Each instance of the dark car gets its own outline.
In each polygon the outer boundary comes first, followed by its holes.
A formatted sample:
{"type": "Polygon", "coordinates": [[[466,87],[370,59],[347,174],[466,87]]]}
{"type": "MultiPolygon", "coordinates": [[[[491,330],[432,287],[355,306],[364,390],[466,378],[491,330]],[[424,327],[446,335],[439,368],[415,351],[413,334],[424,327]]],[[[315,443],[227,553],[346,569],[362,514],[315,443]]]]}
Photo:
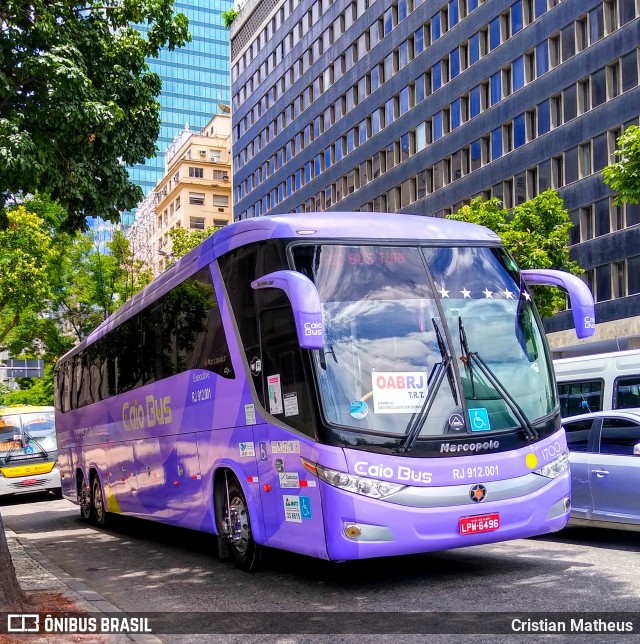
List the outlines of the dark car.
{"type": "Polygon", "coordinates": [[[569,524],[574,525],[584,525],[633,530],[640,530],[640,408],[595,412],[571,417],[563,422],[567,435],[567,440],[570,451],[570,461],[572,488],[572,508],[569,524]]]}

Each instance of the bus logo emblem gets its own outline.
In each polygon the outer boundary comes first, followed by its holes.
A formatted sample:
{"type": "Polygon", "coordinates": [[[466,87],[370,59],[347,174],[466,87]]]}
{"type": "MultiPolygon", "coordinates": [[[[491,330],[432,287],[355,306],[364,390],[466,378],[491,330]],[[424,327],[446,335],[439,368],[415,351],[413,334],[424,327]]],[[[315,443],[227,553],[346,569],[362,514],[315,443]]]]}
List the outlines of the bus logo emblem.
{"type": "Polygon", "coordinates": [[[487,490],[485,486],[480,484],[477,484],[472,486],[469,493],[470,499],[474,502],[481,502],[486,499],[487,494],[487,490]]]}

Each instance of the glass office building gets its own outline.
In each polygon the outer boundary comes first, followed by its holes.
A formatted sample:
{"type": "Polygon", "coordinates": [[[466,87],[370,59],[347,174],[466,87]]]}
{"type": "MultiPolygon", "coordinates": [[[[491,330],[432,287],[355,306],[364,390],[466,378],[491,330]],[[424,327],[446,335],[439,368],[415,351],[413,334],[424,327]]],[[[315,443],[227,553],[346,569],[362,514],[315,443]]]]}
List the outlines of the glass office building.
{"type": "MultiPolygon", "coordinates": [[[[231,29],[231,62],[234,148],[234,211],[237,219],[278,212],[328,210],[368,210],[445,216],[476,196],[497,197],[509,208],[552,186],[560,192],[575,224],[571,234],[572,257],[580,263],[597,299],[598,345],[631,346],[640,340],[640,209],[635,205],[616,207],[599,171],[610,161],[616,140],[626,126],[639,123],[640,95],[638,84],[640,33],[639,0],[278,0],[247,2],[231,29]]],[[[570,341],[568,314],[561,313],[545,323],[558,348],[570,341]]]]}
{"type": "MultiPolygon", "coordinates": [[[[220,13],[233,8],[233,0],[176,0],[174,4],[175,11],[186,15],[189,20],[189,29],[193,40],[183,48],[172,51],[163,50],[158,59],[152,59],[148,61],[151,70],[157,73],[162,79],[162,92],[159,99],[161,106],[161,128],[157,143],[158,155],[142,164],[131,167],[129,173],[131,180],[142,188],[145,195],[154,188],[164,174],[164,152],[188,122],[191,130],[198,132],[216,114],[218,102],[229,103],[229,32],[223,27],[220,13]]],[[[125,225],[132,223],[133,213],[125,213],[121,222],[125,225]]]]}

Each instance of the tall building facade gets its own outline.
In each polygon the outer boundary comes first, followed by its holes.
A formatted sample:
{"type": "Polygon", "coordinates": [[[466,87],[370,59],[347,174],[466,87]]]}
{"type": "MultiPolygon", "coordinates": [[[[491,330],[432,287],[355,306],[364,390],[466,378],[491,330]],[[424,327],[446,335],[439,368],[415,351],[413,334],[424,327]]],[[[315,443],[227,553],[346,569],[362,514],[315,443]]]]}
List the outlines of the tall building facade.
{"type": "Polygon", "coordinates": [[[222,227],[232,222],[231,193],[231,117],[227,114],[217,114],[197,133],[186,127],[175,138],[165,153],[163,176],[138,209],[136,220],[125,232],[135,258],[141,260],[157,274],[163,270],[172,256],[171,230],[179,228],[204,231],[210,227],[222,227]]]}
{"type": "MultiPolygon", "coordinates": [[[[231,45],[234,175],[234,210],[237,219],[278,212],[323,210],[404,212],[443,217],[476,196],[497,197],[509,208],[551,187],[559,191],[575,225],[571,233],[572,257],[580,263],[597,301],[598,332],[588,351],[635,346],[640,338],[640,206],[615,206],[599,171],[610,162],[617,138],[626,126],[637,123],[640,112],[639,63],[640,29],[638,0],[287,0],[248,1],[232,25],[231,45]]],[[[568,311],[545,322],[551,343],[559,355],[569,353],[574,342],[568,311]]]]}
{"type": "MultiPolygon", "coordinates": [[[[220,14],[233,8],[233,0],[175,0],[174,11],[185,14],[189,20],[189,29],[193,40],[183,48],[172,51],[162,50],[158,59],[151,59],[147,61],[151,70],[159,75],[162,80],[162,91],[159,99],[161,107],[161,126],[157,145],[159,152],[157,156],[130,168],[129,173],[131,181],[142,188],[145,195],[153,189],[164,174],[164,152],[187,124],[195,131],[200,131],[209,121],[219,102],[229,104],[229,33],[222,23],[220,14]]],[[[122,222],[125,227],[132,223],[134,214],[129,212],[124,214],[122,222]]]]}

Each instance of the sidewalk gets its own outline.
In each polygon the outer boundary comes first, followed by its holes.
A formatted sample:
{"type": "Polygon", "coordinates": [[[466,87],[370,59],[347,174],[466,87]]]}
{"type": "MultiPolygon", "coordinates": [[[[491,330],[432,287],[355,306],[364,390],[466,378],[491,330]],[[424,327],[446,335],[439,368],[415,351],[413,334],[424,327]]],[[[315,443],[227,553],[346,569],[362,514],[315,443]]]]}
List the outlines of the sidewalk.
{"type": "MultiPolygon", "coordinates": [[[[6,536],[13,563],[20,586],[26,594],[36,593],[40,595],[48,593],[63,595],[76,610],[86,613],[124,613],[110,602],[80,581],[72,577],[48,559],[25,537],[6,528],[6,536]]],[[[12,641],[19,642],[27,641],[39,644],[74,642],[121,644],[161,644],[161,640],[152,635],[127,634],[115,635],[83,635],[73,634],[65,635],[49,634],[26,636],[16,636],[12,641]]],[[[12,640],[7,636],[0,636],[0,642],[12,640]]]]}

